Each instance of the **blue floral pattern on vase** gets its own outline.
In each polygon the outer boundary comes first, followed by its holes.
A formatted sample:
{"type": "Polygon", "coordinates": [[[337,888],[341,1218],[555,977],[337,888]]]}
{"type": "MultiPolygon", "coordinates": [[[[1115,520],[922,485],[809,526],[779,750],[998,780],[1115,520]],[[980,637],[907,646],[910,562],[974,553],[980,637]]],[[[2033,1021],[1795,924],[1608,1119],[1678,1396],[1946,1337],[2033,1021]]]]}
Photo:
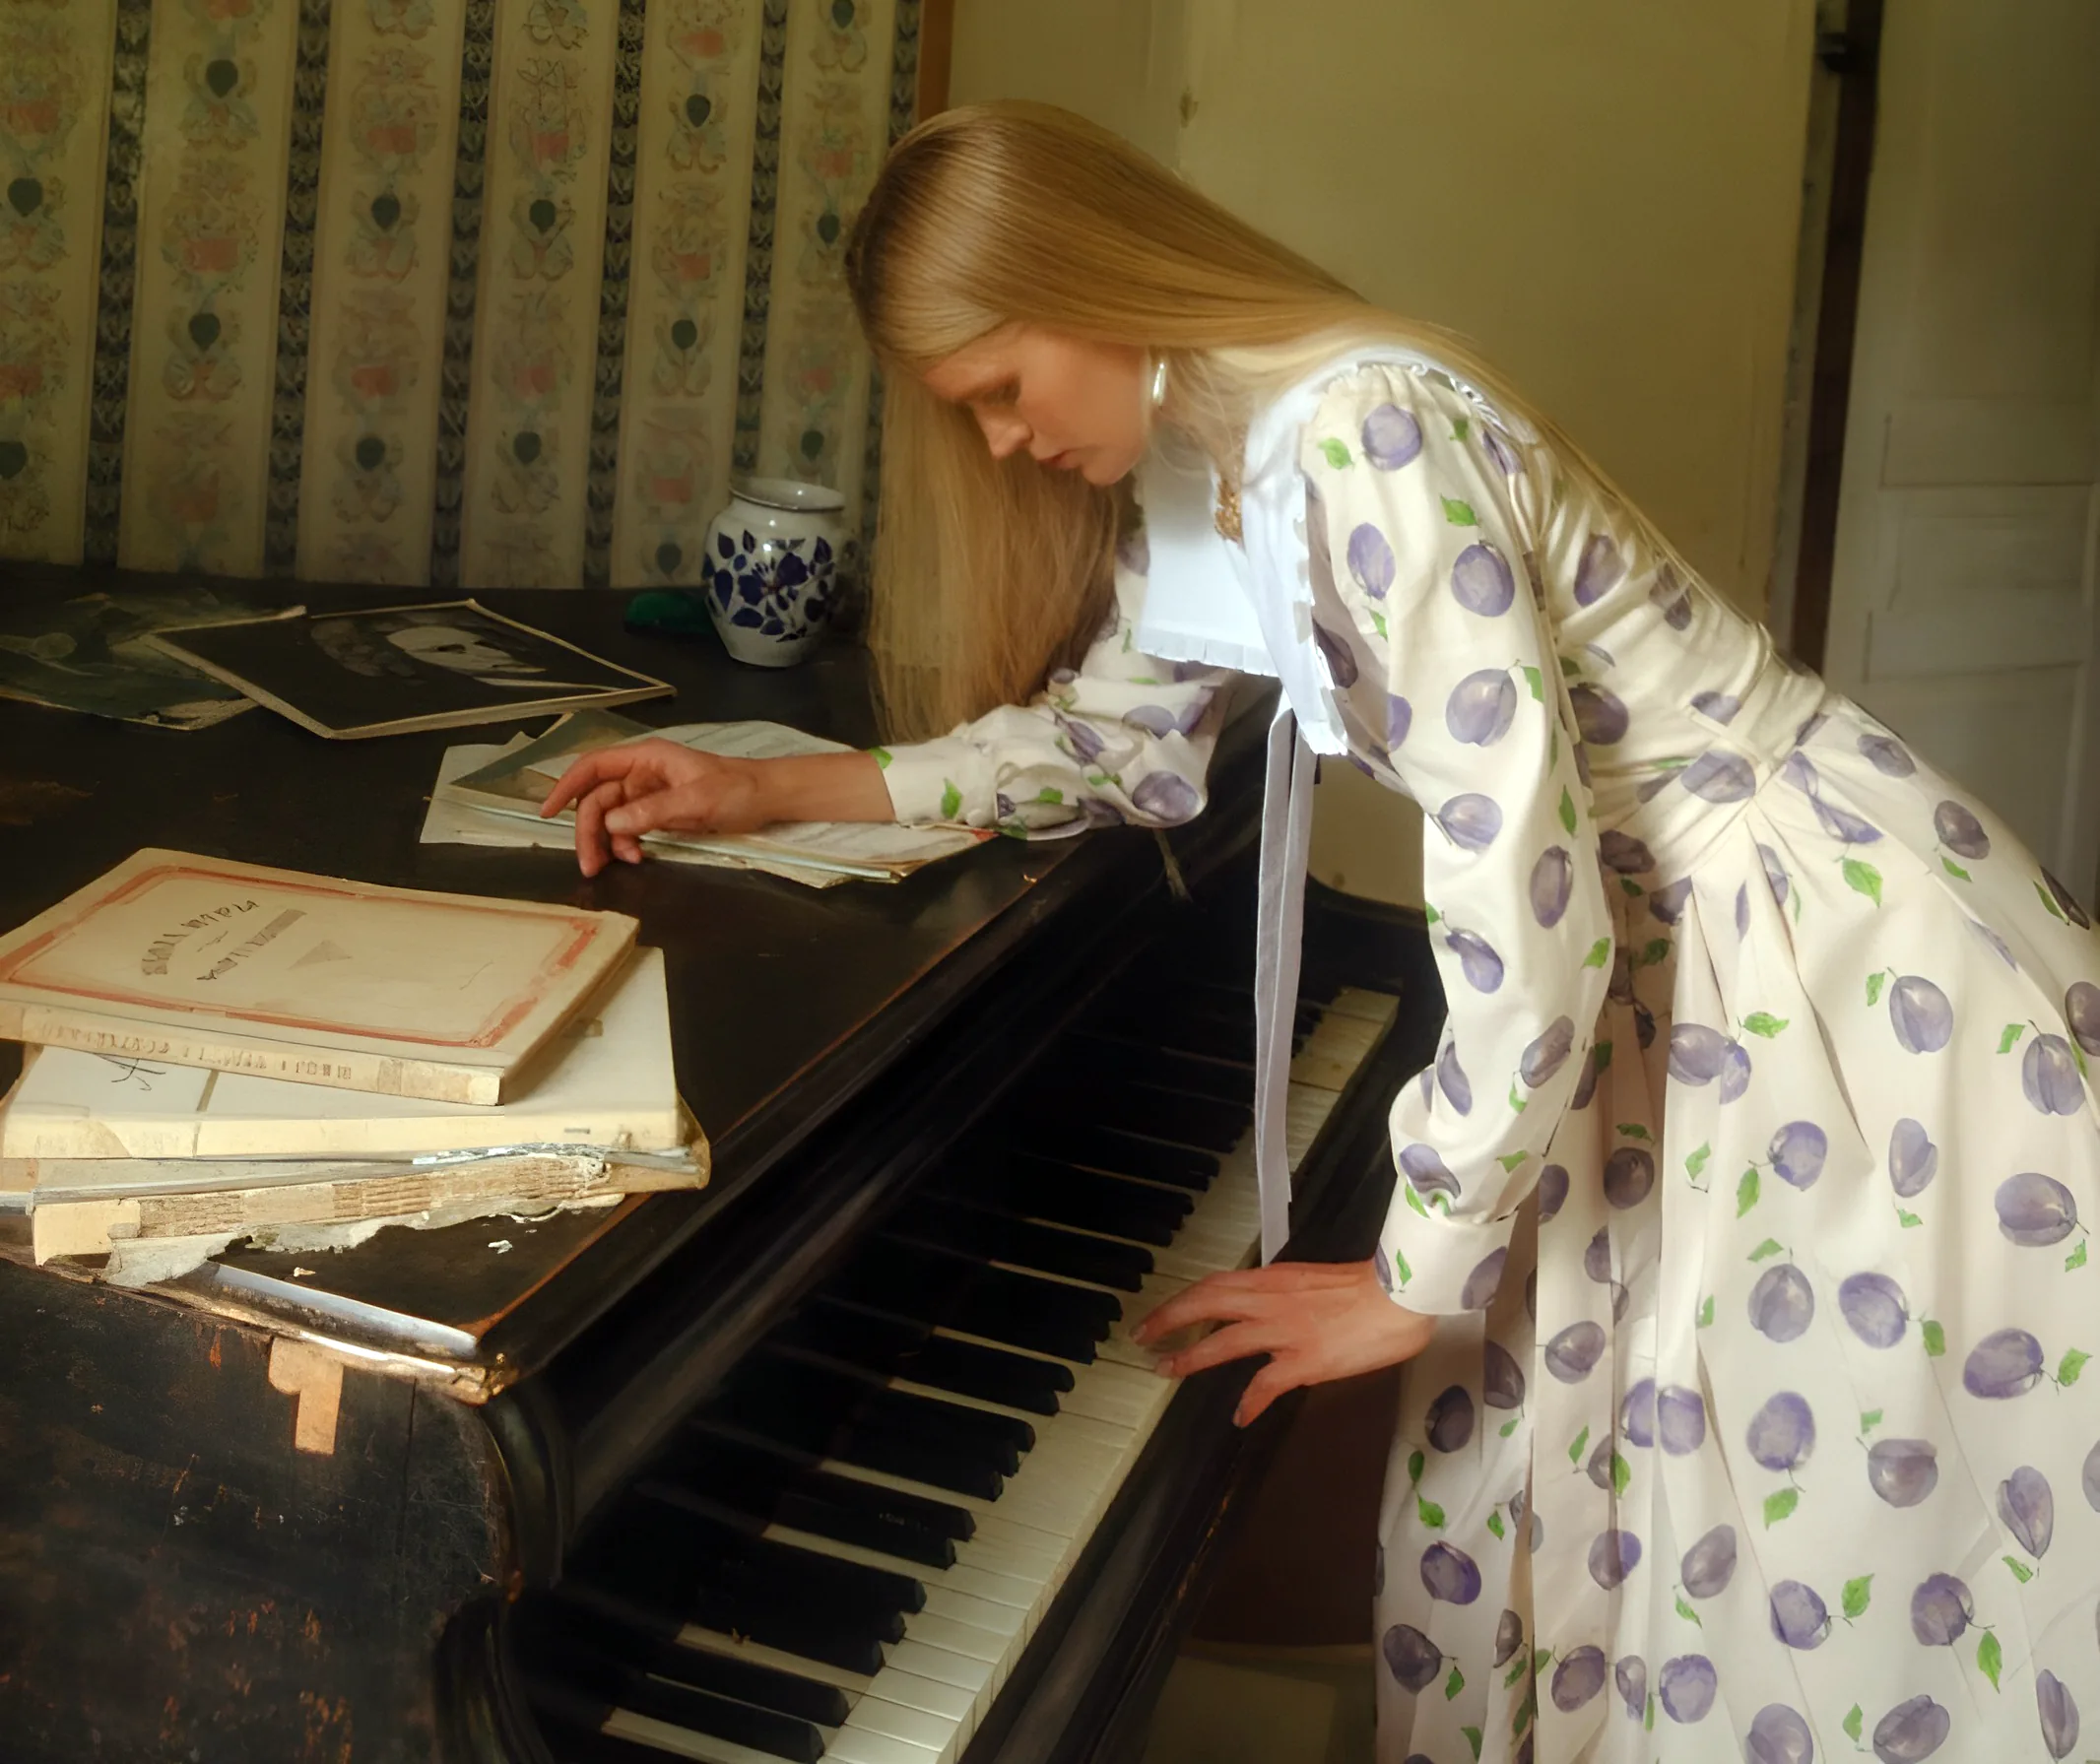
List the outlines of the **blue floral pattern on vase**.
{"type": "Polygon", "coordinates": [[[727,531],[717,535],[710,588],[713,602],[731,623],[775,638],[794,637],[827,621],[832,614],[836,577],[836,555],[829,542],[822,537],[792,536],[762,545],[748,529],[733,539],[727,531]]]}
{"type": "Polygon", "coordinates": [[[752,666],[790,666],[814,651],[834,614],[843,500],[836,490],[796,481],[756,479],[738,483],[732,502],[714,519],[709,537],[705,602],[718,634],[732,656],[752,666]]]}

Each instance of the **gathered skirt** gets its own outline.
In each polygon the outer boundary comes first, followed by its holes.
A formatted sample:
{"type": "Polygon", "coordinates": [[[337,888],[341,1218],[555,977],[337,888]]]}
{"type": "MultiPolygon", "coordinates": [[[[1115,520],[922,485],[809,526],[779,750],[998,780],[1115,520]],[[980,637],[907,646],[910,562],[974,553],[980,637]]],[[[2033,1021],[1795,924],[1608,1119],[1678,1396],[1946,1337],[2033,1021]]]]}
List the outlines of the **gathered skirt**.
{"type": "Polygon", "coordinates": [[[1411,1364],[1388,1476],[1376,1576],[1381,1763],[1808,1764],[1815,1759],[2003,1761],[2100,1756],[2099,1643],[2100,1278],[2087,1232],[2100,1213],[2100,1126],[2090,1063],[2100,1059],[2100,951],[2083,910],[2002,824],[1854,707],[1830,697],[1802,740],[1694,842],[1650,839],[1635,806],[1608,844],[1619,950],[1589,1077],[1558,1128],[1490,1310],[1445,1320],[1434,1345],[1411,1364]]]}

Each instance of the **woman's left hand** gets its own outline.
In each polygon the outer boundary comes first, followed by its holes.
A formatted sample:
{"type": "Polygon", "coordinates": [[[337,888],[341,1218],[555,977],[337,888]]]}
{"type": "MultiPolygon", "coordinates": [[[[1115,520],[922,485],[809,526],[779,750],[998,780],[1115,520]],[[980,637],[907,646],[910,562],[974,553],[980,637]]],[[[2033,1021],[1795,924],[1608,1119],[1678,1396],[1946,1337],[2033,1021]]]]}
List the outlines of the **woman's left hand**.
{"type": "Polygon", "coordinates": [[[1226,1326],[1156,1363],[1162,1375],[1180,1377],[1252,1354],[1267,1353],[1271,1359],[1249,1384],[1234,1414],[1235,1425],[1246,1426],[1290,1389],[1393,1366],[1420,1352],[1433,1337],[1437,1319],[1407,1311],[1387,1295],[1368,1261],[1334,1265],[1289,1263],[1207,1276],[1155,1309],[1133,1333],[1141,1346],[1200,1323],[1226,1326]]]}

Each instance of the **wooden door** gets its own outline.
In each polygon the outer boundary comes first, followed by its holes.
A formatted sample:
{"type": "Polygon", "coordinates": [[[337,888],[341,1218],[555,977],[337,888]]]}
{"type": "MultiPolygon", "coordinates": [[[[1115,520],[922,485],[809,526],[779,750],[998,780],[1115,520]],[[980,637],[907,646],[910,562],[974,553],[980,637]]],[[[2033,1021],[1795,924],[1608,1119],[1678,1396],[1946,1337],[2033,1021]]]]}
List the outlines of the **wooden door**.
{"type": "Polygon", "coordinates": [[[2016,8],[1954,0],[1904,0],[1887,8],[1824,673],[1999,810],[2079,895],[2093,899],[2100,869],[2100,623],[2095,618],[2096,461],[2100,461],[2100,7],[2087,0],[2022,0],[2016,8]]]}

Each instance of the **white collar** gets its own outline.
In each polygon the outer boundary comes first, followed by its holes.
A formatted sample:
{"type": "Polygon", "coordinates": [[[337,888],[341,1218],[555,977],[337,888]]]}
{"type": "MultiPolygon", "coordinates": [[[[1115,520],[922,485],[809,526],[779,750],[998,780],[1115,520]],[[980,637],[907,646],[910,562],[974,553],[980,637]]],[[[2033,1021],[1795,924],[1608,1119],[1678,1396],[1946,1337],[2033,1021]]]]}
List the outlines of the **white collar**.
{"type": "Polygon", "coordinates": [[[1277,678],[1309,746],[1318,753],[1345,754],[1349,749],[1327,666],[1314,644],[1298,440],[1336,377],[1361,365],[1390,365],[1442,376],[1499,425],[1531,440],[1529,425],[1508,420],[1472,386],[1428,356],[1395,345],[1371,345],[1339,354],[1300,379],[1258,413],[1248,432],[1239,496],[1243,543],[1235,547],[1214,530],[1217,477],[1207,461],[1179,462],[1156,446],[1140,468],[1138,492],[1145,511],[1150,569],[1134,641],[1148,654],[1277,678]]]}

